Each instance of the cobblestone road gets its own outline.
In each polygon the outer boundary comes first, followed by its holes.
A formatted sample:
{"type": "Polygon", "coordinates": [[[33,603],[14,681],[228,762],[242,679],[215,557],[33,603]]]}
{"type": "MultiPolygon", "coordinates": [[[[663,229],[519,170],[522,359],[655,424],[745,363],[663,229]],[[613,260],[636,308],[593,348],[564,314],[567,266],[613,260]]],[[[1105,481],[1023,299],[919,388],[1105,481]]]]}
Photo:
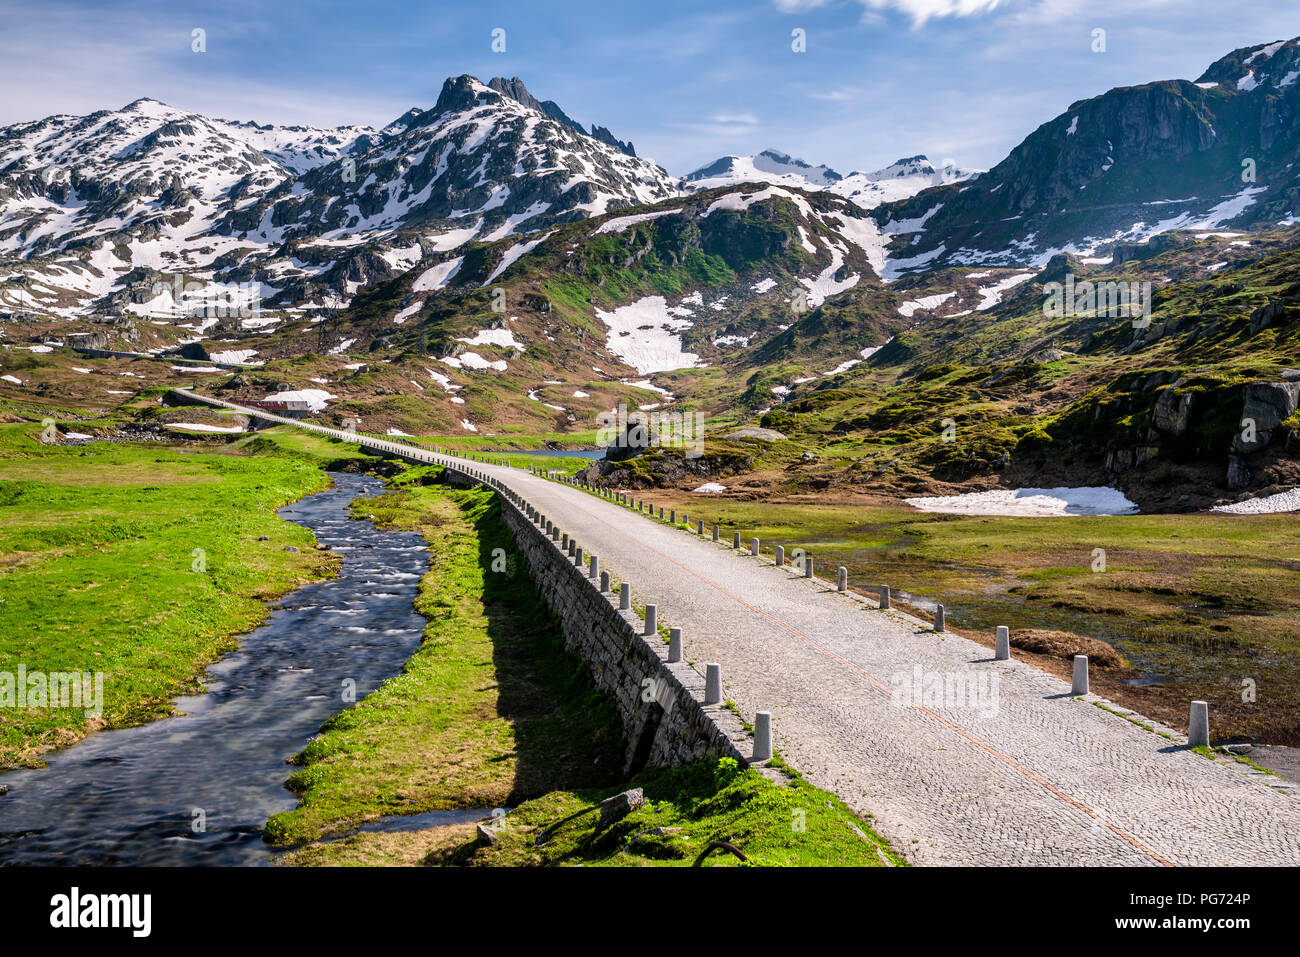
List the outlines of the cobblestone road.
{"type": "MultiPolygon", "coordinates": [[[[771,711],[775,746],[793,767],[864,815],[872,815],[876,829],[913,863],[1001,865],[1300,865],[1300,800],[1239,765],[1211,760],[1188,750],[1184,737],[1147,719],[1159,734],[1093,704],[1096,698],[1071,698],[1066,684],[1019,661],[993,661],[987,648],[957,636],[936,634],[919,621],[835,591],[833,585],[775,567],[769,558],[755,558],[721,543],[672,527],[576,488],[514,469],[471,463],[524,497],[632,588],[635,602],[657,604],[660,624],[683,628],[685,656],[701,673],[706,662],[721,663],[725,693],[750,721],[756,710],[771,711]],[[957,701],[957,684],[984,692],[957,701]],[[928,694],[936,681],[949,687],[947,695],[928,694]]],[[[422,460],[454,461],[422,452],[422,460]]]]}

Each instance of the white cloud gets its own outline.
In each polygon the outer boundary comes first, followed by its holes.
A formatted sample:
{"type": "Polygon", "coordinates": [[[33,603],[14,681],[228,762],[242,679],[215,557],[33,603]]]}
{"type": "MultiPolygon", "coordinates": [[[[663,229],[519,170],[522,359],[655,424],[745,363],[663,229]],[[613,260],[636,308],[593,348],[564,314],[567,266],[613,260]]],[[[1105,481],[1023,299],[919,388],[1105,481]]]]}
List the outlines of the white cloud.
{"type": "Polygon", "coordinates": [[[868,9],[876,11],[891,9],[911,16],[914,26],[920,26],[932,18],[955,17],[965,17],[992,11],[999,5],[1000,0],[858,0],[868,9]]]}
{"type": "Polygon", "coordinates": [[[831,90],[815,90],[810,92],[809,96],[814,99],[832,102],[847,102],[863,98],[863,91],[847,89],[833,89],[831,90]]]}
{"type": "Polygon", "coordinates": [[[828,0],[774,0],[775,5],[779,11],[786,13],[795,13],[824,6],[830,1],[828,0]]]}

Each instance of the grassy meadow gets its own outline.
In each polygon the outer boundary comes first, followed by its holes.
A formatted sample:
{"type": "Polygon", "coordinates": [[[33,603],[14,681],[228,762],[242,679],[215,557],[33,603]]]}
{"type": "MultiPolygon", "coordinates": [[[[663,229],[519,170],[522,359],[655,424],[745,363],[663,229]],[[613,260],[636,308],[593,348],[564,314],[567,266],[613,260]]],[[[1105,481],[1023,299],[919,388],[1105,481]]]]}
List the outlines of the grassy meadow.
{"type": "Polygon", "coordinates": [[[136,724],[170,713],[173,697],[197,690],[204,666],[236,647],[238,635],[266,618],[266,602],[308,581],[332,574],[336,559],[316,550],[309,531],[276,517],[276,508],[328,486],[328,478],[310,458],[286,454],[236,455],[222,445],[180,447],[99,443],[76,446],[46,446],[39,441],[40,426],[0,426],[0,672],[86,671],[103,673],[103,714],[97,719],[70,708],[0,708],[0,767],[40,765],[43,751],[74,742],[91,730],[136,724]]]}

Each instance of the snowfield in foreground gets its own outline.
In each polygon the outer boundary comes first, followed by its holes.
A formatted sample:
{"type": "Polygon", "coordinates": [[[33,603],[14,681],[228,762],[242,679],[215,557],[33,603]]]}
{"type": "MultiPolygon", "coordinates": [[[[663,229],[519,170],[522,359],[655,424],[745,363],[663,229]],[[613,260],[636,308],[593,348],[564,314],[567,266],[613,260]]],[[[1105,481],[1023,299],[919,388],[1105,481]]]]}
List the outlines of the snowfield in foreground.
{"type": "Polygon", "coordinates": [[[1272,495],[1259,497],[1228,505],[1214,507],[1211,511],[1220,513],[1237,514],[1270,514],[1300,511],[1300,487],[1272,495]]]}
{"type": "Polygon", "coordinates": [[[1138,513],[1138,507],[1119,491],[1109,487],[1085,487],[1071,488],[1059,487],[1054,489],[1026,488],[1011,490],[994,490],[950,496],[907,498],[905,502],[923,511],[976,515],[1040,517],[1122,515],[1138,513]]]}

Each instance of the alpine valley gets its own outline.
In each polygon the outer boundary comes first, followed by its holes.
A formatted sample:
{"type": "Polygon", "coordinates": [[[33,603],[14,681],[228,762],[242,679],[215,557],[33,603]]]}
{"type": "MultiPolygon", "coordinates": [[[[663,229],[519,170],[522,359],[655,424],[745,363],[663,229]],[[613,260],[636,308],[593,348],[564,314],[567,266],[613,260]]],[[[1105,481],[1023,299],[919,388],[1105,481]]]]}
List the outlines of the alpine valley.
{"type": "Polygon", "coordinates": [[[592,482],[689,491],[711,481],[758,496],[832,490],[866,501],[1027,487],[1115,486],[1145,512],[1190,511],[1277,496],[1300,482],[1300,39],[1231,51],[1195,80],[1159,80],[1077,101],[1036,128],[992,170],[974,171],[912,155],[881,170],[840,172],[775,151],[720,158],[680,177],[646,160],[608,128],[579,122],[514,79],[449,78],[432,108],[413,108],[382,129],[277,127],[210,118],[147,99],[87,116],[53,116],[0,130],[0,414],[10,423],[53,415],[65,434],[157,433],[177,421],[230,429],[232,418],[159,403],[167,388],[188,384],[229,400],[303,399],[319,419],[376,433],[452,437],[507,448],[590,446],[599,415],[617,407],[702,412],[709,430],[702,457],[666,447],[589,467],[592,482]],[[1149,315],[1111,308],[1114,283],[1148,291],[1149,315]],[[1070,309],[1044,308],[1055,292],[1069,288],[1070,309]]]}

